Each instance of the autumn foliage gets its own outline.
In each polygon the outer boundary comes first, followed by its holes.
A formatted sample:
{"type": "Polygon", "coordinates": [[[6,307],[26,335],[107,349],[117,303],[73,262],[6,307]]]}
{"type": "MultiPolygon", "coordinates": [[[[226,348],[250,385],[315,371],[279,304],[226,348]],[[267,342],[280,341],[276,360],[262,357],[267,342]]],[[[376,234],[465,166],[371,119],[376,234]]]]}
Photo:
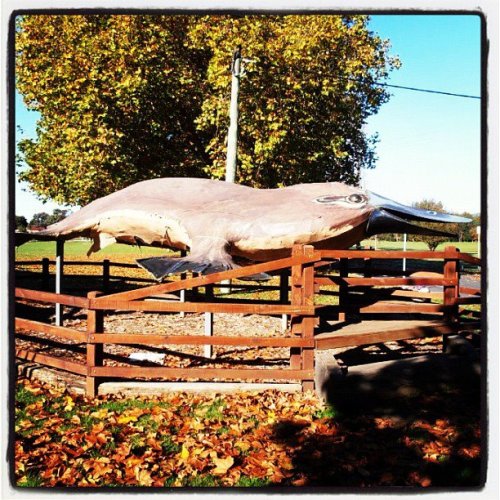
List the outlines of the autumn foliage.
{"type": "Polygon", "coordinates": [[[238,166],[237,182],[260,187],[274,187],[301,182],[326,181],[358,182],[361,167],[373,167],[375,138],[367,136],[362,125],[389,98],[386,89],[379,85],[399,62],[388,54],[389,45],[369,30],[368,16],[328,15],[249,16],[127,15],[92,14],[88,15],[23,15],[16,19],[16,86],[28,107],[40,113],[36,139],[23,139],[19,145],[21,165],[28,165],[19,175],[42,197],[70,204],[84,204],[138,181],[155,177],[180,176],[224,177],[231,75],[230,66],[234,49],[242,44],[245,72],[241,79],[238,166]]]}
{"type": "Polygon", "coordinates": [[[21,379],[17,384],[15,422],[15,481],[19,487],[50,487],[61,486],[84,487],[120,486],[171,487],[353,486],[357,487],[390,486],[422,487],[441,486],[473,486],[478,484],[480,460],[480,432],[476,409],[467,402],[456,388],[443,393],[442,387],[437,388],[436,393],[402,398],[398,406],[407,417],[375,410],[353,414],[322,403],[311,393],[282,393],[276,392],[203,395],[176,393],[161,397],[129,399],[105,396],[90,400],[38,382],[21,379]]]}

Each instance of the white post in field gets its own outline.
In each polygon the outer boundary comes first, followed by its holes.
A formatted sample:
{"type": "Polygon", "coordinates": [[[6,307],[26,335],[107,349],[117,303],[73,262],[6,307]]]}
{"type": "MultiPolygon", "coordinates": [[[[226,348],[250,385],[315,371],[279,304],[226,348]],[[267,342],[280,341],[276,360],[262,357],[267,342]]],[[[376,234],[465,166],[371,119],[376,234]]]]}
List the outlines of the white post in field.
{"type": "MultiPolygon", "coordinates": [[[[206,336],[213,337],[213,312],[205,312],[204,315],[205,320],[204,323],[204,332],[206,336]]],[[[206,344],[203,351],[204,353],[204,357],[209,358],[213,358],[213,346],[210,344],[206,344]]]]}
{"type": "Polygon", "coordinates": [[[476,228],[477,238],[477,257],[480,258],[481,258],[481,226],[477,226],[476,228]]]}
{"type": "MultiPolygon", "coordinates": [[[[186,291],[187,290],[184,289],[180,290],[179,300],[183,303],[186,302],[186,291]]],[[[181,250],[180,252],[180,256],[181,258],[186,257],[187,253],[187,251],[185,250],[181,250]]],[[[181,318],[185,318],[185,311],[181,311],[179,314],[181,318]]],[[[186,279],[186,273],[182,273],[180,279],[182,280],[186,279]]]]}
{"type": "MultiPolygon", "coordinates": [[[[64,269],[64,240],[58,239],[56,241],[56,254],[55,289],[55,293],[62,294],[62,284],[64,269]]],[[[56,303],[55,308],[55,324],[58,326],[62,326],[63,307],[62,304],[56,303]]]]}
{"type": "MultiPolygon", "coordinates": [[[[403,238],[403,251],[406,252],[407,250],[407,235],[408,234],[404,233],[403,238]]],[[[406,258],[403,258],[403,273],[407,272],[406,271],[406,258]]]]}

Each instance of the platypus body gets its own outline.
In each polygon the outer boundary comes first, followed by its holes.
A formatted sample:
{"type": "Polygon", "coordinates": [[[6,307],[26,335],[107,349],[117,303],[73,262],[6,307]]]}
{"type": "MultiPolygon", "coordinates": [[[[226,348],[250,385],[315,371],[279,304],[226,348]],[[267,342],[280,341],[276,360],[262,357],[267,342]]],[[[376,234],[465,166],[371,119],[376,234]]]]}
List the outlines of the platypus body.
{"type": "Polygon", "coordinates": [[[316,248],[344,249],[374,234],[392,232],[447,234],[433,231],[408,223],[401,216],[411,220],[426,220],[436,222],[467,222],[464,218],[407,207],[359,188],[339,183],[310,183],[275,189],[260,189],[214,180],[194,178],[160,178],[141,182],[94,201],[62,221],[48,227],[41,235],[64,239],[82,236],[93,239],[89,254],[115,242],[159,246],[189,251],[188,256],[182,258],[156,257],[137,260],[159,280],[170,274],[189,270],[206,274],[236,267],[241,263],[238,259],[264,261],[289,255],[294,244],[313,244],[316,248]]]}

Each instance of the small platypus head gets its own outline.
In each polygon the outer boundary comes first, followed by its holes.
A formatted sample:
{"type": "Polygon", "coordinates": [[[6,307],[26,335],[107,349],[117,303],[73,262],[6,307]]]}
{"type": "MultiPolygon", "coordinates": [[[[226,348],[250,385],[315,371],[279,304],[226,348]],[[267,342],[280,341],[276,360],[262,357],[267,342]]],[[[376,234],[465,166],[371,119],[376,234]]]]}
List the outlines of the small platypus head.
{"type": "Polygon", "coordinates": [[[397,233],[418,234],[434,236],[454,236],[447,232],[432,229],[411,223],[410,221],[415,221],[439,223],[468,223],[470,219],[463,217],[404,205],[372,192],[352,187],[348,193],[336,194],[321,196],[313,200],[317,203],[338,208],[348,209],[359,213],[363,212],[368,214],[365,230],[367,236],[385,233],[397,233]]]}
{"type": "Polygon", "coordinates": [[[409,207],[374,193],[369,192],[369,204],[375,207],[369,218],[366,229],[367,234],[371,236],[376,234],[392,232],[396,233],[419,234],[434,236],[455,236],[447,232],[440,231],[413,224],[408,221],[415,221],[439,223],[466,223],[472,220],[464,217],[413,207],[409,207]]]}

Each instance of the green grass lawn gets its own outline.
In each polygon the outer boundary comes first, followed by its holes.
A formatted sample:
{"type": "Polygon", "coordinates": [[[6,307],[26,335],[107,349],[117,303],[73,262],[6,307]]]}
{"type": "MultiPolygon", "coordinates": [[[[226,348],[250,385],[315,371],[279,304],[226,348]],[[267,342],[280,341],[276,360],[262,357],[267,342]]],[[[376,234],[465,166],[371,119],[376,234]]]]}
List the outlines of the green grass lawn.
{"type": "MultiPolygon", "coordinates": [[[[101,260],[105,258],[117,258],[120,256],[125,256],[129,258],[138,258],[156,255],[164,255],[167,250],[158,248],[133,246],[121,244],[113,244],[93,255],[93,260],[101,260]]],[[[36,259],[44,257],[55,258],[56,246],[55,242],[35,241],[31,241],[17,248],[15,254],[15,259],[36,259]]],[[[75,258],[85,258],[91,243],[90,241],[75,240],[69,241],[65,244],[65,256],[75,258]]],[[[463,252],[469,253],[473,255],[477,255],[477,242],[447,242],[438,246],[437,250],[441,251],[447,246],[454,246],[458,248],[463,252]]],[[[376,248],[382,250],[403,250],[403,241],[398,242],[379,240],[376,243],[376,248]]],[[[407,251],[424,251],[429,248],[422,242],[407,242],[407,251]]],[[[361,241],[362,246],[367,247],[375,247],[375,243],[374,239],[361,241]]]]}
{"type": "MultiPolygon", "coordinates": [[[[118,258],[121,256],[125,256],[129,258],[141,258],[156,255],[164,255],[168,250],[146,246],[142,247],[120,244],[113,244],[92,255],[94,260],[101,260],[107,258],[118,258]]],[[[32,241],[16,248],[15,255],[16,260],[37,259],[44,257],[54,258],[56,254],[56,243],[51,241],[32,241]]],[[[71,240],[65,243],[64,252],[66,258],[86,258],[87,252],[91,245],[91,241],[87,240],[71,240]]]]}

